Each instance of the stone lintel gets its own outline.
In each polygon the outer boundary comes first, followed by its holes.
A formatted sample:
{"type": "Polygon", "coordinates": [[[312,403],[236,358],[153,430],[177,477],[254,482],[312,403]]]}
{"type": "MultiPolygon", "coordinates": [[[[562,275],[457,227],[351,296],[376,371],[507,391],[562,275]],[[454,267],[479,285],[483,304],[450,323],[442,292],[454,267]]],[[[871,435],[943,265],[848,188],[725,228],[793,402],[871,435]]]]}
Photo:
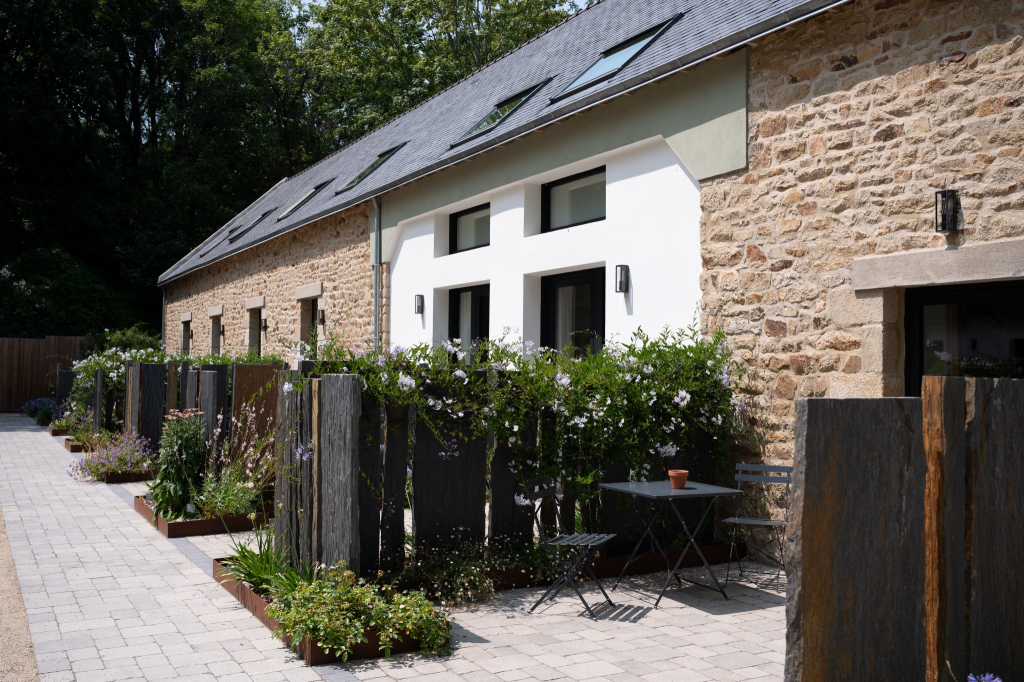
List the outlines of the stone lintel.
{"type": "Polygon", "coordinates": [[[208,317],[222,316],[224,311],[224,307],[222,303],[221,305],[213,306],[208,309],[208,317]]]}
{"type": "Polygon", "coordinates": [[[996,281],[1024,278],[1024,237],[990,242],[948,247],[944,249],[932,249],[857,258],[851,262],[851,284],[854,291],[890,288],[919,287],[935,285],[996,281]]]}
{"type": "Polygon", "coordinates": [[[259,296],[255,297],[249,298],[244,301],[244,309],[249,310],[263,308],[265,307],[265,296],[259,296]]]}
{"type": "Polygon", "coordinates": [[[323,282],[317,282],[315,283],[309,284],[297,287],[295,296],[297,300],[302,300],[321,297],[323,290],[323,282]]]}
{"type": "Polygon", "coordinates": [[[182,313],[181,316],[180,321],[183,322],[191,322],[192,318],[192,312],[182,313]]]}

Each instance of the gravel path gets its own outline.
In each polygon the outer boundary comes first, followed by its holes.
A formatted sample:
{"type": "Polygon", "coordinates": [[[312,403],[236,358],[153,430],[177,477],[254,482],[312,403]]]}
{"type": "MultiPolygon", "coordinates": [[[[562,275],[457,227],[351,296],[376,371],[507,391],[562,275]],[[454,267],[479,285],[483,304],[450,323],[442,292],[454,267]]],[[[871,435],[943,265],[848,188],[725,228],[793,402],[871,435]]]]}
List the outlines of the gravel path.
{"type": "Polygon", "coordinates": [[[0,679],[4,682],[38,682],[39,678],[36,665],[35,653],[32,644],[26,612],[12,555],[10,551],[2,508],[0,511],[0,625],[0,679]]]}

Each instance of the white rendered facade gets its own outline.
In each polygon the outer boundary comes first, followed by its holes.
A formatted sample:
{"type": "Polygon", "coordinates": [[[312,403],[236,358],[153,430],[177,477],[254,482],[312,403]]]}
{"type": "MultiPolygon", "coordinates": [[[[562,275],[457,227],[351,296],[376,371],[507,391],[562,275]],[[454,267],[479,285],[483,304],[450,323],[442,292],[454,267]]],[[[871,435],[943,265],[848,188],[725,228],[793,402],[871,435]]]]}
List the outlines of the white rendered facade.
{"type": "Polygon", "coordinates": [[[401,222],[384,260],[390,263],[390,338],[392,345],[438,344],[449,335],[449,290],[476,285],[489,284],[489,338],[500,339],[506,326],[519,329],[524,339],[541,345],[541,277],[604,266],[605,339],[627,340],[639,327],[653,336],[667,326],[680,329],[694,321],[700,301],[700,186],[666,142],[659,136],[549,171],[401,222]],[[606,168],[606,219],[550,232],[541,232],[541,185],[601,166],[606,168]],[[490,245],[449,255],[449,215],[490,202],[490,245]],[[628,293],[615,293],[615,265],[629,265],[630,284],[628,293]],[[424,296],[423,315],[413,312],[416,295],[424,296]]]}

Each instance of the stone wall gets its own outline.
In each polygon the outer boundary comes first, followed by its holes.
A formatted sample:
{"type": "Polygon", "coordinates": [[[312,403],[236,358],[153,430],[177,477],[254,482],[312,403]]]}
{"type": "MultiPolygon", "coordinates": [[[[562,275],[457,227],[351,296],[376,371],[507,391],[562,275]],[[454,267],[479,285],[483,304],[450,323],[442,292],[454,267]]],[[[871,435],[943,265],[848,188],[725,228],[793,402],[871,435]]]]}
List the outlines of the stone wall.
{"type": "Polygon", "coordinates": [[[795,397],[874,397],[903,395],[903,290],[852,292],[849,266],[856,257],[1024,236],[1024,2],[1009,0],[859,0],[763,40],[749,52],[749,168],[705,182],[702,188],[702,323],[709,329],[724,329],[737,358],[749,368],[744,391],[767,458],[785,460],[792,456],[795,397]],[[934,191],[946,187],[961,190],[963,230],[950,237],[934,233],[934,191]]]}
{"type": "Polygon", "coordinates": [[[246,299],[264,295],[268,329],[262,340],[264,353],[286,353],[289,346],[299,340],[301,302],[296,300],[296,287],[321,282],[324,289],[319,308],[325,310],[327,333],[349,344],[364,347],[373,344],[373,273],[369,235],[371,220],[371,204],[365,203],[320,220],[173,281],[166,286],[166,344],[169,352],[178,352],[181,341],[181,314],[191,312],[193,337],[191,354],[198,355],[210,352],[210,324],[208,308],[224,305],[222,321],[226,333],[221,342],[221,353],[236,354],[247,351],[249,316],[243,305],[246,299]]]}

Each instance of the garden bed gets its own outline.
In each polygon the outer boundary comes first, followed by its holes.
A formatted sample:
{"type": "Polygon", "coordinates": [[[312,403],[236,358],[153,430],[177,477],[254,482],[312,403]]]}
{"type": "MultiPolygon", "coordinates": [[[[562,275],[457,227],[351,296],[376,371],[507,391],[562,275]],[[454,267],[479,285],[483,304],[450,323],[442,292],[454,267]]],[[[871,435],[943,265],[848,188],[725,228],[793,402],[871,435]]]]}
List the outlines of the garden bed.
{"type": "Polygon", "coordinates": [[[144,472],[107,473],[103,473],[103,483],[108,484],[121,484],[148,481],[154,479],[154,474],[151,470],[144,472]]]}
{"type": "Polygon", "coordinates": [[[64,445],[66,450],[71,453],[79,453],[84,451],[83,444],[79,443],[75,441],[70,437],[66,437],[64,445]]]}
{"type": "Polygon", "coordinates": [[[50,425],[51,421],[50,419],[38,418],[36,420],[37,425],[46,427],[50,425]]]}
{"type": "Polygon", "coordinates": [[[49,430],[49,435],[53,437],[67,436],[70,431],[65,428],[58,428],[50,425],[49,430]]]}
{"type": "MultiPolygon", "coordinates": [[[[264,525],[272,515],[272,508],[268,507],[262,512],[256,514],[254,519],[244,515],[206,519],[202,519],[175,521],[168,521],[161,517],[156,518],[156,528],[166,537],[171,538],[251,531],[255,525],[264,525]]],[[[150,502],[143,496],[134,496],[134,509],[152,524],[154,520],[154,509],[150,502]]]]}
{"type": "MultiPolygon", "coordinates": [[[[268,602],[256,593],[246,584],[234,579],[224,566],[228,559],[213,559],[213,578],[238,600],[240,604],[252,614],[272,632],[277,630],[279,626],[278,622],[266,613],[268,602]]],[[[297,654],[310,666],[338,662],[342,660],[339,655],[325,653],[319,645],[311,643],[308,638],[295,647],[297,654]]],[[[367,642],[354,644],[348,660],[378,658],[383,657],[384,652],[379,649],[379,639],[373,631],[364,632],[367,642]]],[[[421,650],[421,644],[417,639],[403,638],[392,645],[391,654],[421,650]]],[[[285,640],[286,646],[290,646],[290,642],[285,640]]]]}

